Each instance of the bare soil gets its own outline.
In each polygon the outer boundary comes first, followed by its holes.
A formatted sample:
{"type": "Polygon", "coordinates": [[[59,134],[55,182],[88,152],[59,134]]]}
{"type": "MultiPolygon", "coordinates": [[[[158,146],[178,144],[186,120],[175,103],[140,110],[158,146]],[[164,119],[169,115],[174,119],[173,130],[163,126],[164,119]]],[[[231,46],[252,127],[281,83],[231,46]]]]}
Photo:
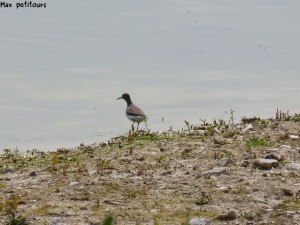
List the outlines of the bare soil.
{"type": "Polygon", "coordinates": [[[25,218],[31,224],[99,224],[108,215],[113,215],[117,225],[146,224],[174,225],[184,224],[193,217],[207,218],[211,224],[266,224],[300,225],[300,122],[282,121],[272,119],[264,120],[254,118],[241,123],[228,126],[222,124],[190,126],[189,130],[175,131],[167,131],[161,134],[143,131],[137,132],[111,140],[108,144],[89,146],[82,145],[75,149],[59,149],[54,152],[40,152],[34,151],[25,156],[13,151],[8,151],[0,156],[0,224],[4,224],[12,211],[25,218]],[[279,166],[268,170],[253,167],[253,161],[258,158],[270,158],[278,160],[279,166]],[[204,173],[217,168],[218,172],[204,173]]]}

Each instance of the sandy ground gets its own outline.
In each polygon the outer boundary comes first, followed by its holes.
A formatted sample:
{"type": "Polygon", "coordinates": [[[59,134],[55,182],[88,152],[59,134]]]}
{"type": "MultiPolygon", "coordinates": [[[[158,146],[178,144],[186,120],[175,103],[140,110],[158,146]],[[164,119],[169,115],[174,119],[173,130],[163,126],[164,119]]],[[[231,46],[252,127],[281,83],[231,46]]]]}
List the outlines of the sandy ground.
{"type": "Polygon", "coordinates": [[[0,157],[0,223],[3,225],[12,211],[25,218],[29,224],[99,224],[108,215],[113,215],[116,223],[121,225],[150,224],[184,224],[194,217],[207,218],[211,224],[283,224],[290,225],[300,224],[300,122],[284,121],[272,119],[264,120],[251,118],[239,124],[228,125],[222,120],[213,125],[189,126],[189,129],[180,131],[167,131],[161,134],[143,131],[114,139],[107,144],[101,144],[93,146],[80,146],[75,149],[59,149],[55,152],[47,153],[34,151],[25,156],[13,151],[8,151],[0,157]],[[262,162],[256,162],[260,157],[274,160],[272,165],[262,162]]]}

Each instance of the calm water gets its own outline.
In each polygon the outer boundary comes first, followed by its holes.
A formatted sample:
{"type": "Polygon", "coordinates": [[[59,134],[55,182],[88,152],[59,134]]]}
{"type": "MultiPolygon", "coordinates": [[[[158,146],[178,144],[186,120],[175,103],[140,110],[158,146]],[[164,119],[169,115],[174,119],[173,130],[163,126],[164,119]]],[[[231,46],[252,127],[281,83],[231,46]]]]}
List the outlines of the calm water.
{"type": "Polygon", "coordinates": [[[149,117],[149,127],[154,130],[183,127],[185,119],[193,123],[200,123],[199,119],[230,118],[226,111],[235,110],[235,120],[244,115],[252,115],[264,117],[274,116],[276,108],[293,112],[299,112],[300,82],[300,26],[299,1],[260,0],[248,1],[233,0],[219,1],[213,0],[209,1],[193,0],[182,1],[172,0],[151,1],[141,0],[108,1],[94,0],[86,1],[50,0],[45,9],[32,9],[0,8],[0,125],[0,149],[17,147],[22,150],[35,148],[49,150],[54,150],[59,147],[70,147],[77,146],[82,142],[89,144],[102,141],[114,136],[126,133],[132,124],[125,117],[125,101],[115,101],[124,92],[129,92],[134,102],[143,109],[149,117]]]}

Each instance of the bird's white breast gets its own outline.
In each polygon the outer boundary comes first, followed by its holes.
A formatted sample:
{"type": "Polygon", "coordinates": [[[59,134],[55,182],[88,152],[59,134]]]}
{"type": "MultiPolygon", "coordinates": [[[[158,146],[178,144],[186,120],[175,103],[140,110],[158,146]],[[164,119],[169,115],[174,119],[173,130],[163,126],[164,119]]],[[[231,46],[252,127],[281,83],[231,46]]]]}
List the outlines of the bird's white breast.
{"type": "Polygon", "coordinates": [[[130,120],[134,122],[138,122],[139,123],[145,120],[145,117],[143,116],[134,116],[126,114],[127,118],[130,120]]]}

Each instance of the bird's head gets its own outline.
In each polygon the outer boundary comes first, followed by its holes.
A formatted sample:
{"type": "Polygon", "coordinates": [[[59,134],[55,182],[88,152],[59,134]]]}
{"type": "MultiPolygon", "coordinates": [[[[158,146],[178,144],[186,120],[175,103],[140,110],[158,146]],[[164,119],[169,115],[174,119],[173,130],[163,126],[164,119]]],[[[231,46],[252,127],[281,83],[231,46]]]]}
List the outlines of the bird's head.
{"type": "Polygon", "coordinates": [[[126,104],[130,104],[132,102],[129,94],[127,93],[123,93],[121,97],[117,98],[117,100],[122,99],[123,99],[128,103],[126,104]]]}

